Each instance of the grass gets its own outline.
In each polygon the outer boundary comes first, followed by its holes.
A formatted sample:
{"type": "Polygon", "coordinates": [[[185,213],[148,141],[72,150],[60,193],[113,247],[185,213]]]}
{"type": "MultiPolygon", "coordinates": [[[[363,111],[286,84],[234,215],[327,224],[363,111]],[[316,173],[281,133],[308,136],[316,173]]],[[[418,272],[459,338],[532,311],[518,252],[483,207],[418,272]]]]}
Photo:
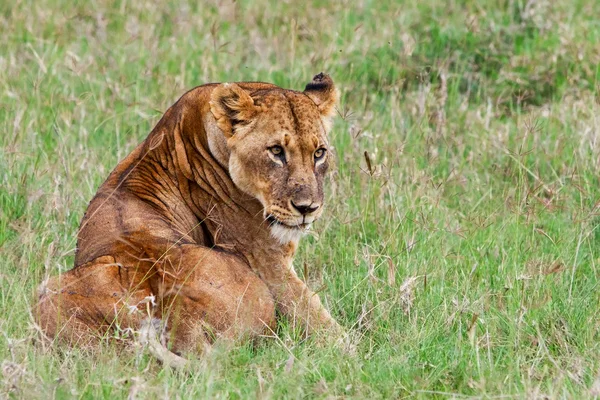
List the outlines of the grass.
{"type": "Polygon", "coordinates": [[[15,398],[254,398],[358,398],[451,397],[582,398],[600,396],[600,40],[600,3],[586,0],[422,1],[312,1],[300,7],[295,2],[237,1],[178,2],[104,1],[25,0],[0,3],[0,351],[2,395],[15,398]],[[163,112],[187,89],[206,82],[262,80],[299,90],[321,70],[330,73],[343,93],[339,116],[330,137],[338,160],[328,184],[328,216],[316,225],[318,236],[303,241],[295,264],[328,305],[335,317],[352,333],[357,351],[346,352],[311,341],[301,341],[282,323],[277,338],[235,348],[221,347],[195,362],[191,375],[165,369],[139,348],[123,351],[108,343],[95,351],[45,348],[34,341],[37,335],[30,313],[38,284],[47,276],[72,268],[78,224],[89,200],[114,166],[146,136],[163,112]]]}

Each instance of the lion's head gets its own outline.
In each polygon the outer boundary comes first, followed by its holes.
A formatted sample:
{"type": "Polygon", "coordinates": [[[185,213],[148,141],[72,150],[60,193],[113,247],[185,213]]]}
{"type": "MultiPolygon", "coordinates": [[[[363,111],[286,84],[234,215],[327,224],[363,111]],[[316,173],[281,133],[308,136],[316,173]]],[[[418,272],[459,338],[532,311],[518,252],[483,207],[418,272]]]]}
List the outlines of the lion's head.
{"type": "Polygon", "coordinates": [[[259,200],[264,208],[264,217],[270,225],[272,234],[282,243],[297,240],[323,212],[323,180],[329,165],[330,154],[327,136],[337,101],[337,92],[330,77],[324,74],[318,74],[303,92],[282,89],[274,86],[267,89],[248,91],[238,84],[221,84],[212,91],[210,106],[220,133],[209,132],[209,146],[219,161],[227,165],[232,180],[241,190],[259,200]]]}

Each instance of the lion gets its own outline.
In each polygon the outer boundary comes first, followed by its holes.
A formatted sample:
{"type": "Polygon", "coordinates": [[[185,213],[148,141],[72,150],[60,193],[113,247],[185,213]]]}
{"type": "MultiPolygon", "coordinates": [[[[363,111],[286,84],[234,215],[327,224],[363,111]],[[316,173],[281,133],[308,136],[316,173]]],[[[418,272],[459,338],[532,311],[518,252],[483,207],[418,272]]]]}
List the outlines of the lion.
{"type": "Polygon", "coordinates": [[[229,338],[254,337],[272,333],[276,327],[276,315],[283,315],[308,334],[318,330],[340,332],[340,326],[294,270],[293,261],[299,240],[322,214],[324,203],[323,183],[331,158],[328,138],[339,95],[329,75],[320,73],[300,92],[261,82],[206,84],[187,92],[167,111],[146,139],[116,166],[90,203],[80,225],[74,268],[56,277],[49,278],[40,288],[36,312],[38,324],[47,338],[79,345],[89,345],[104,337],[112,337],[150,327],[162,330],[162,341],[173,353],[200,351],[219,337],[229,338]]]}

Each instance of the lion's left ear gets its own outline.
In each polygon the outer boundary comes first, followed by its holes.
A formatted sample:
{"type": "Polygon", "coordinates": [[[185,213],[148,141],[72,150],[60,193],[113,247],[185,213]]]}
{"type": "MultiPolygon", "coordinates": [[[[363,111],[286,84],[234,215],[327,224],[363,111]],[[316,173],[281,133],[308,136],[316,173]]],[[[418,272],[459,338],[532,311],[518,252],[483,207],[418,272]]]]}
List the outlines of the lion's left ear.
{"type": "Polygon", "coordinates": [[[314,76],[312,81],[306,85],[304,92],[307,96],[313,100],[320,112],[327,131],[329,131],[331,127],[333,117],[336,113],[336,107],[338,103],[339,95],[337,90],[330,76],[320,72],[318,75],[314,76]]]}
{"type": "Polygon", "coordinates": [[[227,138],[233,136],[239,128],[244,126],[251,122],[261,110],[260,106],[255,105],[253,98],[247,92],[237,85],[232,83],[224,83],[213,89],[211,96],[210,105],[211,111],[219,127],[227,138]]]}

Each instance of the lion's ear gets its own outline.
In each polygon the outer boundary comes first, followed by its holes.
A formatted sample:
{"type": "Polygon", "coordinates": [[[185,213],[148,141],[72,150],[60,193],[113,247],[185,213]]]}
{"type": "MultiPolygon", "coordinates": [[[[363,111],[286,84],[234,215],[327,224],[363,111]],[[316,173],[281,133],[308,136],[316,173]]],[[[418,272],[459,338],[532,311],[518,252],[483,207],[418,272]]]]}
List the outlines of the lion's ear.
{"type": "Polygon", "coordinates": [[[306,85],[304,92],[306,95],[312,99],[320,111],[328,131],[329,130],[332,118],[335,114],[339,96],[332,79],[329,75],[320,72],[318,75],[314,76],[312,81],[306,85]]]}
{"type": "Polygon", "coordinates": [[[236,84],[228,83],[224,83],[215,88],[212,92],[211,96],[210,105],[211,111],[219,127],[227,138],[231,137],[236,131],[237,127],[246,125],[253,120],[261,109],[259,106],[255,105],[254,101],[248,93],[236,84]]]}

